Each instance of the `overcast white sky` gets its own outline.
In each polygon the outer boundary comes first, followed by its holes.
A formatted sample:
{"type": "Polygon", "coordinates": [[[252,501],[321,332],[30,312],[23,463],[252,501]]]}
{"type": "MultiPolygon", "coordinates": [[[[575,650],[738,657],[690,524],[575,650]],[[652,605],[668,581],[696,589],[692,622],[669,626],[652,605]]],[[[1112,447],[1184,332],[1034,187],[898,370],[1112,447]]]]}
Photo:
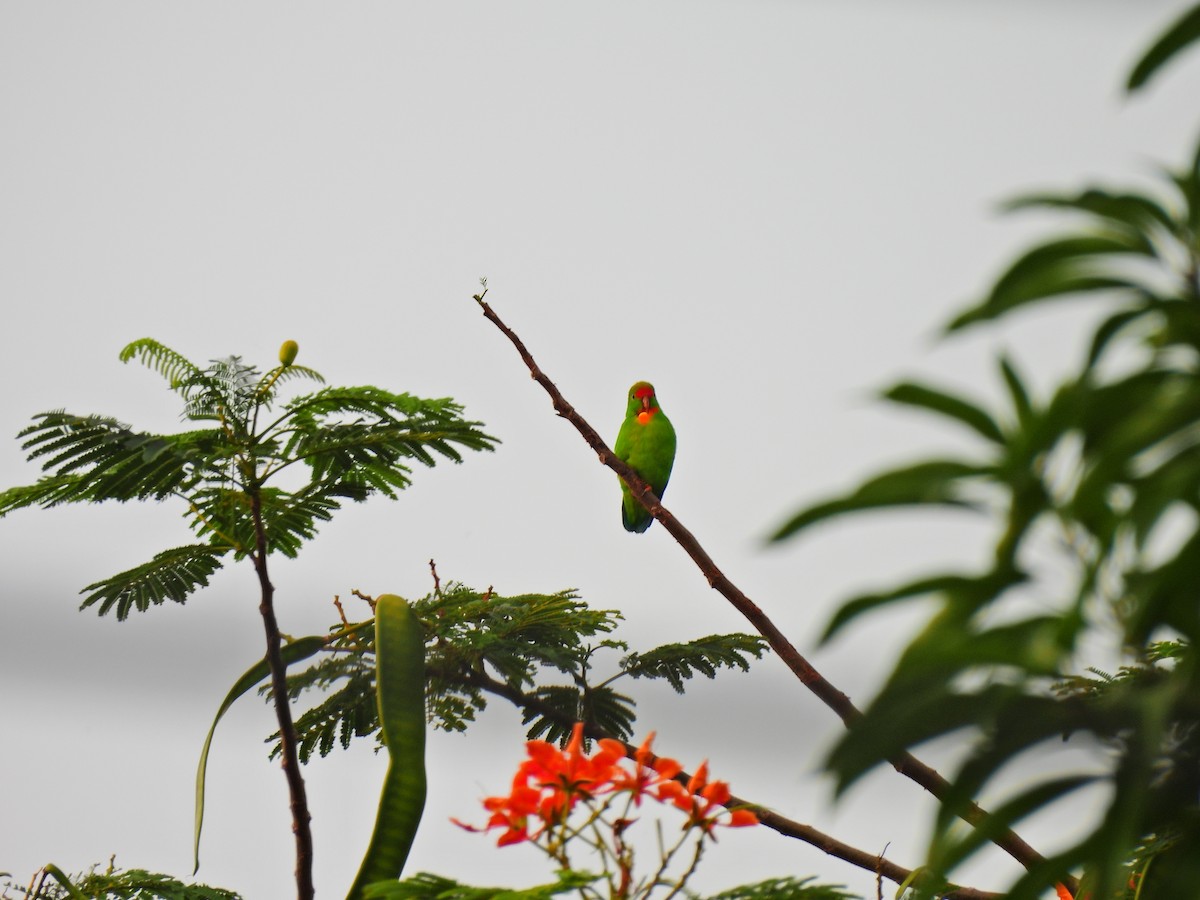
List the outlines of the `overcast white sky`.
{"type": "MultiPolygon", "coordinates": [[[[733,578],[837,684],[865,703],[912,617],[871,620],[827,650],[813,645],[838,600],[945,559],[975,559],[987,532],[933,515],[835,527],[796,545],[766,551],[761,537],[791,511],[874,469],[957,438],[871,402],[871,393],[898,376],[922,372],[992,396],[988,351],[1000,341],[1045,379],[1083,340],[1070,308],[941,345],[931,336],[1045,221],[996,217],[996,201],[1027,189],[1146,177],[1153,161],[1180,162],[1194,136],[1200,68],[1191,58],[1133,102],[1118,87],[1133,58],[1185,2],[697,0],[479,3],[10,3],[0,6],[0,292],[9,325],[0,366],[0,486],[36,478],[12,436],[40,410],[104,412],[147,428],[174,429],[178,410],[156,374],[115,358],[128,340],[151,335],[198,361],[236,353],[267,367],[285,337],[329,380],[456,398],[505,442],[496,454],[425,472],[403,499],[345,510],[295,562],[274,564],[281,627],[291,634],[317,633],[333,621],[332,595],[428,592],[431,556],[444,578],[510,593],[577,587],[592,605],[622,610],[635,648],[746,628],[659,527],[634,537],[620,528],[617,483],[564,423],[469,297],[487,274],[493,302],[578,409],[611,438],[633,380],[652,379],[680,437],[667,503],[733,578]]],[[[229,569],[184,607],[157,608],[122,624],[77,611],[79,588],[188,540],[180,509],[169,505],[23,511],[0,521],[0,866],[22,881],[47,860],[73,871],[102,860],[184,875],[190,868],[193,773],[203,734],[225,690],[261,652],[261,626],[250,568],[229,569]]],[[[644,731],[659,730],[658,749],[693,767],[703,756],[739,793],[908,866],[919,862],[929,810],[919,790],[889,771],[877,774],[834,810],[816,767],[838,724],[770,658],[750,674],[698,685],[683,699],[634,683],[644,731]]],[[[268,900],[295,894],[284,778],[264,757],[271,710],[252,700],[232,711],[215,742],[201,880],[268,900]]],[[[476,730],[431,738],[431,802],[409,866],[481,884],[544,882],[551,868],[527,848],[500,850],[446,822],[478,816],[477,798],[503,789],[522,750],[519,715],[498,703],[476,730]]],[[[357,868],[371,825],[384,763],[363,746],[308,766],[320,897],[343,894],[357,868]]],[[[874,877],[767,831],[730,834],[708,856],[695,887],[710,891],[771,876],[815,874],[873,896],[874,877]]],[[[1014,869],[996,854],[969,871],[976,886],[998,888],[1014,869]]],[[[1026,830],[1035,844],[1052,847],[1066,826],[1053,820],[1026,830]]]]}

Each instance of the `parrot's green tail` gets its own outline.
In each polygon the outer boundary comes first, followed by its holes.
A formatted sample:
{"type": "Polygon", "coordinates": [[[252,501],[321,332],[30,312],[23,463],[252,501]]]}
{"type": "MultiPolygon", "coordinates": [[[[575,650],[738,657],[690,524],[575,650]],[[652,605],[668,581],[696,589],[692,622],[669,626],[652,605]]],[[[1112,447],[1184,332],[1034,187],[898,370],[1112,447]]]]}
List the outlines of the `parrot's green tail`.
{"type": "Polygon", "coordinates": [[[654,520],[650,513],[631,499],[630,503],[622,503],[621,512],[623,525],[626,531],[634,533],[644,533],[650,526],[654,520]],[[635,509],[630,509],[631,504],[635,509]]]}

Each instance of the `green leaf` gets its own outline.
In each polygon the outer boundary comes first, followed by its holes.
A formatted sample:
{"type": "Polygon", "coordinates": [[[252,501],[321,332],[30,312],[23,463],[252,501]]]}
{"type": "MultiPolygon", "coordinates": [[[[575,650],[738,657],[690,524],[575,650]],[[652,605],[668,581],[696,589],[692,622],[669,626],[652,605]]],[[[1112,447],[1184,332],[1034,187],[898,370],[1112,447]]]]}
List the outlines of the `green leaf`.
{"type": "Polygon", "coordinates": [[[1126,279],[1097,271],[1096,264],[1111,261],[1113,257],[1130,254],[1151,255],[1154,249],[1143,241],[1112,234],[1075,236],[1053,240],[1030,249],[1002,274],[984,301],[956,317],[946,328],[949,333],[975,323],[995,319],[1015,309],[1037,301],[1073,294],[1115,289],[1137,288],[1136,284],[1126,279]]]}
{"type": "Polygon", "coordinates": [[[66,874],[57,866],[53,864],[48,864],[43,867],[47,874],[54,878],[63,888],[73,900],[88,900],[88,898],[74,885],[66,874]]]}
{"type": "Polygon", "coordinates": [[[585,720],[620,740],[631,740],[635,716],[633,700],[606,685],[584,689],[578,686],[554,685],[539,687],[532,692],[532,698],[537,703],[524,706],[522,712],[522,724],[529,725],[526,736],[530,739],[541,738],[554,743],[565,744],[570,737],[574,723],[585,720]]]}
{"type": "Polygon", "coordinates": [[[1142,194],[1132,193],[1117,193],[1095,188],[1089,188],[1077,194],[1033,194],[1020,196],[1006,203],[1002,208],[1008,212],[1033,208],[1042,208],[1072,210],[1087,213],[1112,226],[1125,229],[1131,234],[1144,233],[1155,227],[1160,227],[1168,233],[1174,233],[1179,226],[1168,210],[1156,200],[1142,194]]]}
{"type": "Polygon", "coordinates": [[[621,662],[623,673],[635,678],[665,679],[677,693],[684,693],[684,682],[698,672],[713,680],[719,668],[735,668],[749,672],[749,656],[759,660],[768,649],[765,640],[757,635],[739,634],[705,636],[688,642],[664,645],[643,653],[632,653],[621,662]]]}
{"type": "Polygon", "coordinates": [[[201,370],[180,354],[151,338],[143,338],[128,344],[119,354],[120,361],[127,362],[132,359],[136,359],[156,371],[169,381],[172,390],[177,390],[186,383],[201,375],[201,370]]]}
{"type": "Polygon", "coordinates": [[[1148,305],[1141,305],[1115,313],[1103,321],[1094,331],[1087,358],[1086,369],[1092,369],[1097,365],[1111,342],[1123,332],[1126,328],[1144,318],[1153,311],[1153,307],[1148,305]]]}
{"type": "MultiPolygon", "coordinates": [[[[234,684],[222,702],[206,736],[197,769],[195,796],[196,802],[194,822],[194,875],[199,867],[199,847],[204,814],[206,774],[207,762],[212,740],[218,723],[234,702],[270,675],[269,665],[265,657],[247,670],[234,684]]],[[[327,645],[327,639],[323,636],[309,636],[284,644],[280,649],[285,664],[290,665],[310,657],[327,645]]]]}
{"type": "Polygon", "coordinates": [[[860,615],[871,610],[900,601],[914,599],[934,594],[945,594],[961,605],[965,602],[971,608],[982,606],[1009,588],[1023,582],[1024,576],[1016,571],[994,572],[981,575],[944,574],[920,578],[903,584],[891,590],[857,596],[843,604],[834,615],[821,638],[822,642],[827,642],[844,627],[860,615]]]}
{"type": "Polygon", "coordinates": [[[1024,428],[1032,427],[1036,419],[1035,411],[1029,393],[1012,362],[1006,356],[1001,355],[999,362],[1000,369],[1016,414],[1018,423],[1024,428]]]}
{"type": "Polygon", "coordinates": [[[1174,556],[1160,565],[1147,568],[1135,568],[1126,575],[1127,594],[1123,602],[1126,612],[1126,640],[1134,646],[1140,645],[1151,637],[1156,628],[1165,626],[1177,631],[1194,644],[1200,640],[1200,606],[1196,603],[1195,587],[1200,581],[1200,531],[1193,531],[1174,556]]]}
{"type": "Polygon", "coordinates": [[[874,702],[864,716],[843,735],[826,759],[826,768],[836,777],[836,793],[840,796],[863,775],[880,764],[898,758],[909,750],[930,739],[965,729],[972,729],[1015,693],[1015,688],[995,683],[974,694],[954,694],[938,686],[915,684],[909,692],[889,695],[886,703],[874,702]]]}
{"type": "Polygon", "coordinates": [[[1023,819],[1043,808],[1080,789],[1094,784],[1098,778],[1088,775],[1071,775],[1049,780],[1027,789],[991,812],[987,817],[960,837],[953,837],[944,830],[947,823],[943,823],[941,831],[934,838],[928,857],[930,868],[946,875],[986,844],[997,839],[1023,819]]]}
{"type": "Polygon", "coordinates": [[[767,879],[757,883],[741,886],[710,896],[707,900],[857,900],[857,895],[847,893],[842,886],[834,886],[815,883],[815,877],[800,878],[790,877],[767,879]]]}
{"type": "Polygon", "coordinates": [[[374,883],[366,887],[364,897],[368,900],[551,900],[557,895],[586,888],[603,877],[584,872],[563,870],[556,873],[557,880],[551,883],[520,889],[468,886],[440,876],[422,873],[402,881],[390,881],[374,883]]]}
{"type": "Polygon", "coordinates": [[[780,541],[820,522],[843,515],[876,509],[913,505],[936,505],[969,508],[974,506],[960,495],[960,481],[990,474],[994,471],[992,467],[953,460],[933,460],[919,463],[887,472],[868,480],[848,495],[809,507],[796,514],[771,534],[770,541],[780,541]]]}
{"type": "Polygon", "coordinates": [[[1132,483],[1136,490],[1128,514],[1129,523],[1133,526],[1135,539],[1139,548],[1144,548],[1151,533],[1167,512],[1178,504],[1187,504],[1200,513],[1200,445],[1185,447],[1160,464],[1135,478],[1132,483]]]}
{"type": "Polygon", "coordinates": [[[968,401],[937,389],[918,384],[906,382],[890,387],[883,396],[893,402],[925,409],[942,415],[964,424],[988,440],[998,444],[1004,444],[1003,432],[992,417],[980,407],[968,401]]]}
{"type": "Polygon", "coordinates": [[[58,497],[53,502],[97,502],[106,500],[163,499],[190,486],[195,480],[193,454],[167,437],[133,431],[126,425],[108,417],[74,415],[59,410],[36,415],[33,423],[18,434],[29,460],[43,459],[43,471],[55,470],[58,476],[78,476],[74,481],[59,483],[71,486],[71,495],[58,497]]]}
{"type": "Polygon", "coordinates": [[[1200,5],[1195,5],[1170,26],[1136,63],[1128,78],[1126,87],[1129,92],[1133,92],[1143,87],[1159,70],[1200,37],[1200,5]]]}
{"type": "Polygon", "coordinates": [[[168,600],[182,604],[199,587],[207,586],[209,577],[222,566],[221,559],[231,548],[202,544],[177,547],[158,553],[148,562],[83,588],[81,593],[89,592],[81,604],[81,610],[99,603],[98,613],[103,616],[116,607],[117,619],[123,622],[134,608],[144,612],[152,605],[159,605],[168,600]]]}

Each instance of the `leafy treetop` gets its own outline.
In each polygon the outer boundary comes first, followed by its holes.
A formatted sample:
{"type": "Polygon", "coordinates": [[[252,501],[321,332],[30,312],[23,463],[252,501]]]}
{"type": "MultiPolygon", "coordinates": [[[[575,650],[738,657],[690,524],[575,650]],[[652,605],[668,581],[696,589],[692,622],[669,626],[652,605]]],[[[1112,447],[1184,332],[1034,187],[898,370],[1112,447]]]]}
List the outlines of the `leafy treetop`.
{"type": "Polygon", "coordinates": [[[0,492],[0,517],[19,508],[84,502],[183,499],[196,543],[164,550],[145,563],[87,587],[83,607],[96,605],[101,615],[115,609],[119,620],[169,599],[181,603],[215,571],[228,553],[237,558],[277,552],[294,558],[304,542],[347,501],[362,502],[375,493],[393,499],[410,484],[413,463],[433,467],[439,458],[461,463],[461,450],[491,450],[498,441],[461,415],[462,407],[449,399],[424,399],[371,386],[325,387],[281,401],[278,392],[285,383],[302,380],[324,384],[320,373],[288,361],[263,373],[234,355],[201,368],[171,349],[147,337],[129,344],[120,354],[123,361],[135,359],[160,373],[183,402],[182,419],[194,427],[170,435],[143,432],[109,417],[75,414],[60,410],[41,413],[19,435],[30,460],[40,460],[45,475],[35,483],[0,492]]]}

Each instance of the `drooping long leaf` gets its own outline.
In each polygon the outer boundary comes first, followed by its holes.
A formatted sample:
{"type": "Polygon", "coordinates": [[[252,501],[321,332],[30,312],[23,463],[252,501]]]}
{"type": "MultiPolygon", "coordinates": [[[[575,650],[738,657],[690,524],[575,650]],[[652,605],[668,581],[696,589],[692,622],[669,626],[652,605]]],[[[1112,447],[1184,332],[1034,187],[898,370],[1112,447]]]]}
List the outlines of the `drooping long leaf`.
{"type": "Polygon", "coordinates": [[[1054,194],[1046,193],[1022,195],[1004,204],[1003,209],[1009,211],[1036,208],[1072,210],[1090,214],[1116,226],[1144,232],[1151,227],[1160,227],[1168,232],[1175,231],[1176,224],[1170,212],[1157,200],[1146,195],[1128,192],[1117,193],[1097,188],[1090,188],[1076,194],[1054,194]]]}
{"type": "Polygon", "coordinates": [[[779,541],[793,536],[816,523],[847,514],[882,508],[912,505],[935,505],[970,508],[974,505],[960,494],[959,482],[991,473],[992,467],[953,460],[933,460],[919,463],[884,473],[868,480],[846,496],[816,504],[797,513],[771,535],[770,540],[779,541]]]}
{"type": "Polygon", "coordinates": [[[977,606],[1023,580],[1024,576],[1016,571],[990,572],[980,576],[953,574],[944,574],[921,578],[905,583],[891,590],[857,596],[843,604],[834,615],[821,638],[822,642],[827,642],[854,619],[868,611],[897,602],[924,597],[933,594],[944,594],[959,598],[968,598],[973,606],[977,606]]]}
{"type": "Polygon", "coordinates": [[[57,866],[52,864],[47,864],[43,867],[46,873],[54,878],[73,900],[88,900],[88,898],[72,883],[67,875],[57,866]]]}
{"type": "MultiPolygon", "coordinates": [[[[268,677],[271,673],[265,657],[245,672],[233,685],[220,706],[205,739],[197,769],[195,797],[196,801],[194,828],[194,875],[199,867],[199,847],[204,814],[206,774],[207,763],[212,740],[218,723],[235,701],[268,677]]],[[[289,665],[311,657],[327,644],[327,637],[318,635],[301,638],[281,646],[281,651],[285,664],[289,665]]]]}
{"type": "Polygon", "coordinates": [[[954,318],[947,327],[947,332],[954,332],[974,323],[995,319],[1015,309],[1037,301],[1074,294],[1103,290],[1137,288],[1136,284],[1125,278],[1099,271],[1097,267],[1119,256],[1132,254],[1153,255],[1153,247],[1145,242],[1115,234],[1103,235],[1079,235],[1055,239],[1034,247],[1025,253],[1002,274],[985,300],[954,318]]]}
{"type": "Polygon", "coordinates": [[[916,383],[904,382],[888,389],[883,396],[890,401],[928,410],[958,421],[994,443],[1000,444],[1004,443],[1004,435],[997,423],[982,407],[947,392],[916,383]]]}

